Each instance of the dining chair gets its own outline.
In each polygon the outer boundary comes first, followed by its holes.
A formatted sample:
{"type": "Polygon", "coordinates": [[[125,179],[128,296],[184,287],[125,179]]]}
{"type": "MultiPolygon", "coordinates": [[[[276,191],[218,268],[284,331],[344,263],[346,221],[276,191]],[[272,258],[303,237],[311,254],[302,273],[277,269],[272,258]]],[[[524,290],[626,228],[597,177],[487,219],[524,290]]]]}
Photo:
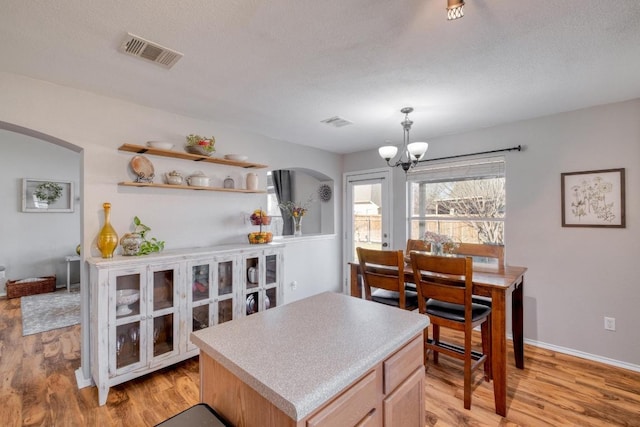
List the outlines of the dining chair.
{"type": "Polygon", "coordinates": [[[404,258],[403,251],[390,251],[367,249],[360,247],[356,247],[363,283],[365,299],[376,302],[397,307],[408,310],[415,310],[418,306],[417,292],[405,289],[404,276],[405,263],[404,258]]]}
{"type": "Polygon", "coordinates": [[[427,367],[428,353],[433,353],[434,364],[438,364],[438,357],[440,353],[462,360],[464,364],[464,408],[470,410],[472,374],[484,364],[484,379],[489,382],[492,378],[491,367],[491,308],[481,304],[473,304],[472,299],[472,284],[473,274],[471,257],[448,257],[434,256],[412,252],[410,256],[415,282],[417,286],[419,312],[429,316],[433,332],[433,339],[429,338],[428,327],[424,330],[425,358],[424,362],[427,367]],[[464,347],[440,341],[440,327],[450,328],[464,333],[464,347]],[[481,326],[482,346],[482,353],[472,350],[472,329],[481,326]]]}
{"type": "MultiPolygon", "coordinates": [[[[448,253],[465,256],[495,259],[498,267],[504,266],[504,245],[479,244],[471,243],[460,243],[448,248],[448,253]]],[[[421,240],[413,239],[408,239],[407,244],[406,253],[409,254],[411,250],[423,251],[430,252],[430,245],[421,240]]],[[[491,307],[492,302],[490,297],[473,295],[473,302],[491,307]]]]}

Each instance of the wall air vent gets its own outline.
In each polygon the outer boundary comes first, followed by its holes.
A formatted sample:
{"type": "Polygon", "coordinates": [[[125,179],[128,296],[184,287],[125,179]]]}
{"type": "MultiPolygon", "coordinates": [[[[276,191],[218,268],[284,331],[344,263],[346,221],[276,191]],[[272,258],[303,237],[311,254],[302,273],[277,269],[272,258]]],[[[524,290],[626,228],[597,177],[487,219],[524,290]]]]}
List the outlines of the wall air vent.
{"type": "Polygon", "coordinates": [[[128,33],[126,38],[123,41],[119,49],[123,53],[144,59],[153,62],[166,68],[171,68],[183,55],[182,53],[175,51],[132,34],[128,33]]]}
{"type": "Polygon", "coordinates": [[[321,122],[326,124],[337,128],[353,124],[353,122],[351,122],[338,116],[336,116],[329,118],[321,121],[321,122]]]}

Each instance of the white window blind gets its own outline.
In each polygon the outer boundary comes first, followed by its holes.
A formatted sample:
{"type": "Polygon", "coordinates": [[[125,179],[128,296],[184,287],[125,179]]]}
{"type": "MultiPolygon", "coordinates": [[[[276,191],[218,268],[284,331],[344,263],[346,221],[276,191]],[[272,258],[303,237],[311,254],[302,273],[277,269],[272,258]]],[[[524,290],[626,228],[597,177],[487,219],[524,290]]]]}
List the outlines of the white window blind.
{"type": "Polygon", "coordinates": [[[493,157],[444,163],[442,162],[430,165],[420,166],[409,171],[407,179],[410,181],[418,181],[434,183],[437,182],[456,181],[483,178],[491,178],[504,177],[505,173],[505,161],[503,156],[498,157],[493,157]]]}

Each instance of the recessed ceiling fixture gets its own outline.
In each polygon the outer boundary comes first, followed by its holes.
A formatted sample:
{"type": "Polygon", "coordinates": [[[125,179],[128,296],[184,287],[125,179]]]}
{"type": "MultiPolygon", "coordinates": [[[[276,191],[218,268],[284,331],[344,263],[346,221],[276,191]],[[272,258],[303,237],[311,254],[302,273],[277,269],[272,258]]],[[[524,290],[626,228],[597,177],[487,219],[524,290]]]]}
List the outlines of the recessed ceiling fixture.
{"type": "Polygon", "coordinates": [[[447,20],[453,20],[461,18],[464,16],[464,7],[465,3],[464,0],[447,0],[447,20]]]}
{"type": "Polygon", "coordinates": [[[397,161],[393,164],[389,162],[397,154],[398,148],[392,145],[387,145],[379,148],[379,154],[387,163],[391,167],[401,166],[405,173],[411,168],[415,166],[418,162],[425,154],[428,148],[428,142],[417,142],[409,143],[410,130],[413,123],[413,121],[409,120],[408,115],[413,111],[413,107],[406,107],[399,110],[405,115],[405,119],[401,123],[404,133],[403,149],[400,156],[397,161]]]}
{"type": "Polygon", "coordinates": [[[123,53],[144,59],[153,62],[166,68],[171,68],[179,59],[183,57],[183,54],[174,50],[165,47],[132,34],[129,32],[121,44],[119,50],[123,53]]]}
{"type": "Polygon", "coordinates": [[[341,127],[353,124],[353,122],[351,122],[338,116],[333,116],[333,117],[322,120],[320,121],[323,123],[336,127],[341,127]]]}

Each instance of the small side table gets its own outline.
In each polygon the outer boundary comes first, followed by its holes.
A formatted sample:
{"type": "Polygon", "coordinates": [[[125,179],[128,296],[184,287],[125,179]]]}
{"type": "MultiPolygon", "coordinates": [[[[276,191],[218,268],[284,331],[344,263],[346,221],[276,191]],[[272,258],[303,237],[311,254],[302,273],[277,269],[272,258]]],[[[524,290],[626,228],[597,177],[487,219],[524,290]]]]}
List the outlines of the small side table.
{"type": "Polygon", "coordinates": [[[73,256],[66,256],[65,258],[66,264],[66,268],[67,278],[66,276],[67,291],[70,292],[71,283],[70,282],[70,268],[71,262],[77,261],[79,262],[81,258],[77,255],[73,256]]]}

